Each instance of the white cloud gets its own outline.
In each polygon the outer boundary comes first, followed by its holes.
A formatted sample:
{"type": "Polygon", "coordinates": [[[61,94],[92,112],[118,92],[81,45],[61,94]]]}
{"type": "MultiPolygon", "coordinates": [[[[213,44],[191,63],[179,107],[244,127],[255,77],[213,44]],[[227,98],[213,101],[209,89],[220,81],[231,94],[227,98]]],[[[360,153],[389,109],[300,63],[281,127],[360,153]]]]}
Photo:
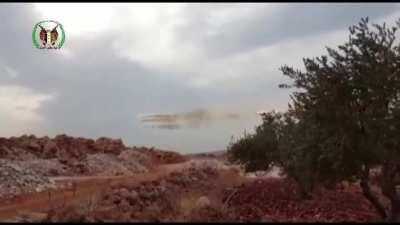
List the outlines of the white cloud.
{"type": "Polygon", "coordinates": [[[207,30],[207,35],[213,35],[219,32],[223,32],[223,25],[230,23],[241,22],[239,21],[253,18],[257,14],[263,14],[267,15],[273,13],[277,11],[285,5],[279,4],[270,3],[264,4],[260,4],[242,3],[240,4],[226,4],[216,5],[213,9],[208,12],[210,14],[206,18],[207,23],[209,26],[207,30]]]}
{"type": "MultiPolygon", "coordinates": [[[[181,43],[182,37],[177,37],[176,28],[191,22],[185,19],[189,5],[181,4],[133,4],[129,5],[115,5],[114,9],[120,17],[113,17],[112,32],[116,33],[115,40],[112,44],[116,52],[121,56],[140,63],[146,67],[163,72],[168,71],[168,75],[172,74],[186,80],[189,84],[200,88],[212,85],[220,85],[226,81],[233,81],[238,78],[249,77],[265,73],[277,73],[280,66],[287,63],[298,67],[302,64],[301,57],[306,56],[314,56],[324,52],[324,44],[334,46],[346,37],[344,30],[330,32],[300,39],[293,39],[267,46],[221,58],[210,58],[206,48],[190,40],[181,43]]],[[[273,14],[287,5],[275,4],[223,4],[219,6],[209,7],[209,5],[201,5],[206,22],[204,32],[213,33],[224,32],[221,28],[224,24],[251,18],[256,14],[267,13],[273,14]]]]}
{"type": "Polygon", "coordinates": [[[269,46],[238,54],[228,57],[211,60],[203,59],[203,61],[193,61],[191,64],[192,84],[197,87],[207,87],[210,85],[218,85],[224,88],[230,88],[230,84],[234,84],[237,79],[239,83],[243,78],[251,79],[261,75],[269,76],[271,81],[279,81],[277,75],[282,77],[279,68],[284,65],[287,64],[296,68],[302,68],[302,57],[314,57],[322,54],[326,54],[325,46],[329,46],[334,48],[345,41],[347,30],[338,30],[330,32],[321,34],[316,36],[282,42],[269,46]]]}
{"type": "Polygon", "coordinates": [[[4,75],[9,77],[9,78],[13,79],[17,78],[18,72],[13,68],[9,66],[5,65],[4,67],[3,65],[3,69],[0,73],[3,75],[4,73],[4,75]]]}
{"type": "MultiPolygon", "coordinates": [[[[114,34],[114,42],[110,43],[118,55],[139,63],[148,68],[184,79],[190,84],[196,87],[207,87],[211,85],[219,85],[226,81],[233,81],[239,78],[257,75],[264,73],[277,73],[279,67],[285,63],[296,66],[302,66],[301,57],[306,56],[313,56],[317,53],[324,51],[324,44],[330,45],[346,37],[345,32],[334,31],[307,38],[278,42],[272,45],[261,47],[251,51],[245,51],[221,58],[215,58],[209,57],[207,47],[199,44],[189,36],[187,41],[181,42],[183,33],[177,33],[177,28],[184,26],[189,27],[197,25],[190,20],[190,14],[195,13],[204,16],[205,25],[199,30],[211,35],[218,33],[224,33],[223,26],[229,23],[233,24],[242,20],[250,20],[258,15],[275,15],[283,8],[288,6],[284,4],[193,4],[171,3],[167,4],[147,3],[121,4],[65,4],[61,6],[57,4],[43,4],[37,3],[37,9],[44,15],[63,18],[64,22],[71,25],[72,32],[86,37],[87,30],[77,31],[72,25],[77,28],[91,27],[91,29],[99,31],[106,31],[114,34]]],[[[72,56],[73,49],[66,49],[65,56],[72,56]]]]}
{"type": "Polygon", "coordinates": [[[122,56],[150,67],[154,66],[167,67],[179,60],[186,57],[179,43],[175,43],[174,27],[182,23],[184,19],[180,15],[182,11],[184,4],[133,4],[128,7],[118,8],[119,12],[118,15],[124,15],[115,21],[114,32],[122,34],[116,36],[116,40],[113,44],[117,52],[122,56]]]}
{"type": "Polygon", "coordinates": [[[6,86],[2,85],[4,86],[0,86],[0,119],[2,126],[0,126],[0,135],[4,135],[8,136],[13,134],[18,135],[22,133],[26,133],[32,130],[36,130],[38,125],[45,121],[43,119],[37,112],[37,111],[44,102],[53,99],[52,95],[39,94],[34,92],[30,89],[24,87],[18,86],[6,86]]]}
{"type": "Polygon", "coordinates": [[[108,29],[112,26],[112,19],[114,11],[111,4],[103,3],[82,3],[78,4],[70,3],[35,3],[35,9],[40,13],[40,19],[47,20],[55,20],[61,23],[66,31],[66,35],[71,36],[75,36],[79,35],[89,37],[95,37],[99,32],[104,31],[108,29]]]}
{"type": "MultiPolygon", "coordinates": [[[[260,122],[257,110],[285,109],[288,101],[287,93],[276,87],[284,77],[278,69],[285,64],[302,69],[302,57],[314,57],[325,53],[325,46],[335,47],[347,39],[348,33],[345,26],[351,25],[361,15],[380,17],[390,11],[382,7],[355,5],[315,5],[309,7],[305,5],[265,4],[146,4],[45,4],[37,3],[36,10],[42,19],[55,19],[64,25],[66,32],[66,43],[60,53],[70,60],[62,60],[59,65],[52,55],[46,55],[38,51],[29,57],[12,49],[2,57],[13,65],[19,74],[0,66],[6,76],[15,77],[14,81],[48,93],[55,89],[59,94],[57,103],[43,106],[44,102],[53,99],[53,95],[44,95],[19,87],[1,86],[0,109],[0,119],[9,132],[13,129],[25,133],[47,121],[44,131],[57,133],[66,131],[84,135],[119,135],[135,144],[158,144],[162,147],[169,146],[181,150],[216,147],[224,147],[232,134],[240,134],[244,128],[251,128],[260,122]],[[216,107],[243,115],[236,121],[221,122],[217,120],[208,129],[187,131],[173,134],[148,131],[131,122],[132,116],[139,112],[164,110],[181,112],[190,111],[198,107],[208,109],[216,107]],[[30,76],[32,69],[36,73],[34,77],[30,76]],[[42,118],[39,111],[47,117],[42,118]]],[[[6,33],[1,37],[8,44],[16,37],[31,37],[6,33]]],[[[20,16],[13,16],[7,28],[15,28],[14,24],[20,16]]],[[[3,79],[10,83],[12,79],[3,79]]]]}

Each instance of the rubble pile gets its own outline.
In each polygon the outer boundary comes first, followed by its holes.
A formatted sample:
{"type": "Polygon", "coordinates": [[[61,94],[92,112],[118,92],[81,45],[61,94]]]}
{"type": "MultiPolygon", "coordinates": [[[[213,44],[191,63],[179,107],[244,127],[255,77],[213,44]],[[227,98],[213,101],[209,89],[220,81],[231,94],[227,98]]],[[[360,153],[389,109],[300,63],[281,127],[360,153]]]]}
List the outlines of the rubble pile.
{"type": "Polygon", "coordinates": [[[96,140],[94,145],[98,151],[96,152],[108,153],[116,155],[120,154],[122,151],[123,150],[126,148],[121,139],[112,139],[104,137],[101,137],[96,140]]]}
{"type": "Polygon", "coordinates": [[[47,176],[50,177],[61,176],[65,176],[69,175],[68,167],[61,163],[60,162],[59,160],[55,159],[33,159],[35,160],[21,161],[7,161],[10,163],[19,165],[20,167],[33,172],[39,175],[47,176]]]}
{"type": "Polygon", "coordinates": [[[58,135],[52,139],[46,136],[44,137],[38,138],[33,135],[24,135],[20,137],[0,138],[0,158],[16,160],[27,160],[37,158],[45,159],[56,158],[64,160],[68,160],[72,158],[79,159],[84,159],[87,154],[104,153],[117,155],[121,153],[126,147],[120,139],[113,139],[102,137],[95,140],[78,137],[72,137],[64,134],[62,135],[58,135]]]}
{"type": "Polygon", "coordinates": [[[141,166],[142,167],[146,168],[150,168],[155,165],[154,164],[150,156],[147,155],[134,149],[129,148],[129,149],[126,150],[122,152],[118,155],[118,159],[122,161],[123,163],[129,167],[136,168],[141,166]]]}
{"type": "Polygon", "coordinates": [[[0,138],[0,151],[1,171],[2,173],[0,179],[2,179],[0,190],[0,197],[11,196],[43,189],[38,187],[40,183],[43,182],[42,186],[46,187],[49,177],[62,176],[97,175],[104,175],[108,176],[121,175],[132,175],[136,173],[140,173],[147,172],[149,167],[154,165],[153,152],[159,152],[161,156],[163,151],[153,150],[148,152],[146,148],[141,148],[140,152],[133,148],[126,147],[120,139],[113,139],[102,137],[95,140],[78,137],[73,137],[65,135],[59,135],[53,138],[46,137],[37,137],[33,135],[24,135],[20,137],[0,138]]]}
{"type": "Polygon", "coordinates": [[[116,160],[121,160],[124,166],[117,168],[118,166],[110,170],[125,171],[122,167],[127,167],[131,172],[140,171],[145,171],[145,169],[160,164],[177,163],[186,161],[186,158],[178,153],[167,151],[163,151],[152,148],[147,148],[143,147],[139,148],[134,147],[130,148],[125,146],[121,139],[113,139],[102,137],[95,140],[85,138],[68,136],[64,134],[59,135],[52,139],[46,136],[37,138],[33,135],[24,135],[20,137],[0,138],[0,159],[4,159],[25,161],[43,159],[57,159],[68,168],[68,174],[73,175],[83,175],[94,171],[98,172],[101,168],[105,168],[105,160],[109,159],[116,164],[116,160]],[[99,162],[101,165],[96,166],[91,162],[99,162]],[[89,169],[85,163],[87,160],[89,164],[89,169]],[[87,155],[91,158],[86,159],[87,155]]]}
{"type": "Polygon", "coordinates": [[[26,164],[25,167],[11,162],[7,160],[0,160],[0,199],[6,199],[15,197],[24,193],[27,193],[35,191],[38,192],[51,188],[55,188],[55,184],[45,175],[33,170],[27,169],[26,164]]]}
{"type": "MultiPolygon", "coordinates": [[[[146,167],[141,164],[133,157],[129,158],[130,157],[122,157],[111,154],[98,153],[96,154],[89,154],[86,158],[84,164],[87,168],[88,174],[93,175],[114,176],[118,176],[123,175],[128,176],[132,175],[136,173],[142,173],[148,171],[146,167]]],[[[126,154],[123,155],[126,156],[126,154]]]]}
{"type": "Polygon", "coordinates": [[[227,170],[231,168],[233,168],[233,166],[229,166],[225,165],[222,161],[215,159],[200,159],[196,160],[192,160],[188,162],[190,162],[190,166],[194,168],[206,169],[217,170],[227,170]]]}
{"type": "Polygon", "coordinates": [[[100,153],[98,154],[90,154],[86,156],[85,163],[84,163],[87,168],[87,173],[90,174],[102,175],[106,176],[119,175],[131,175],[130,171],[121,164],[114,155],[100,153]]]}
{"type": "Polygon", "coordinates": [[[135,150],[139,151],[146,154],[147,155],[149,155],[154,163],[159,164],[168,164],[181,163],[187,161],[188,159],[184,156],[178,153],[171,151],[158,150],[153,148],[145,148],[141,147],[143,148],[135,148],[135,150]]]}

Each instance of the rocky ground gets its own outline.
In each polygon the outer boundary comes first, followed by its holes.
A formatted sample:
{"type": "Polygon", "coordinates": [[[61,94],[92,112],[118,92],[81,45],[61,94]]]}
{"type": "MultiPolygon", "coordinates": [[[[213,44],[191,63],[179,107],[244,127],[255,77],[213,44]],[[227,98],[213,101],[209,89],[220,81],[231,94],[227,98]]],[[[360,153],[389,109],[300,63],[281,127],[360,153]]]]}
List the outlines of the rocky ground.
{"type": "Polygon", "coordinates": [[[300,200],[296,194],[296,185],[292,182],[278,178],[263,177],[249,180],[243,179],[238,179],[238,171],[219,166],[213,163],[196,163],[178,172],[174,172],[162,179],[131,185],[118,185],[110,188],[99,196],[97,201],[93,204],[82,205],[73,207],[59,208],[48,213],[42,221],[49,222],[174,222],[372,222],[379,221],[379,217],[374,209],[362,195],[358,187],[352,184],[348,187],[320,188],[314,193],[311,200],[300,200]]]}
{"type": "Polygon", "coordinates": [[[142,147],[127,147],[119,139],[100,138],[96,140],[59,135],[54,138],[26,136],[0,139],[0,199],[3,203],[0,207],[0,221],[19,222],[191,222],[368,222],[379,221],[379,217],[375,210],[363,196],[357,185],[352,184],[317,188],[311,200],[299,200],[296,186],[293,182],[279,175],[278,167],[268,173],[262,172],[246,174],[236,165],[231,165],[226,162],[226,154],[222,151],[214,153],[193,154],[184,156],[174,152],[142,147]]]}
{"type": "Polygon", "coordinates": [[[260,179],[242,186],[238,188],[228,204],[235,207],[237,214],[241,216],[240,220],[260,220],[274,222],[374,222],[380,219],[373,206],[364,197],[358,185],[351,185],[345,188],[340,186],[328,188],[321,187],[313,193],[312,199],[308,200],[300,200],[296,194],[297,187],[293,182],[277,178],[270,178],[266,179],[260,179]]]}
{"type": "Polygon", "coordinates": [[[59,135],[52,139],[46,137],[38,138],[32,135],[30,136],[25,135],[20,137],[4,138],[0,138],[0,199],[12,198],[25,193],[38,192],[52,188],[56,188],[50,178],[60,176],[95,176],[99,175],[118,176],[127,176],[135,174],[148,172],[154,164],[167,163],[181,162],[185,161],[184,157],[176,153],[144,148],[126,147],[120,139],[116,140],[102,137],[96,140],[72,137],[65,135],[59,135]]]}
{"type": "Polygon", "coordinates": [[[22,194],[23,193],[35,192],[39,192],[45,189],[55,188],[55,184],[48,178],[46,174],[49,171],[44,171],[43,167],[49,166],[54,168],[58,168],[60,166],[55,163],[45,160],[36,164],[31,163],[27,163],[23,161],[12,161],[1,159],[0,162],[0,198],[12,198],[22,194]]]}
{"type": "MultiPolygon", "coordinates": [[[[98,200],[89,211],[75,210],[71,210],[71,208],[66,208],[50,212],[45,221],[54,222],[66,222],[70,221],[83,222],[125,222],[140,221],[153,222],[164,221],[164,222],[177,220],[184,221],[182,212],[185,210],[181,208],[181,200],[192,190],[209,190],[214,187],[212,180],[217,178],[219,174],[216,167],[204,166],[206,167],[191,167],[178,172],[173,172],[168,176],[159,180],[140,183],[133,185],[120,185],[112,187],[102,194],[98,200]]],[[[203,197],[202,203],[198,204],[209,205],[209,201],[207,197],[203,197]]]]}

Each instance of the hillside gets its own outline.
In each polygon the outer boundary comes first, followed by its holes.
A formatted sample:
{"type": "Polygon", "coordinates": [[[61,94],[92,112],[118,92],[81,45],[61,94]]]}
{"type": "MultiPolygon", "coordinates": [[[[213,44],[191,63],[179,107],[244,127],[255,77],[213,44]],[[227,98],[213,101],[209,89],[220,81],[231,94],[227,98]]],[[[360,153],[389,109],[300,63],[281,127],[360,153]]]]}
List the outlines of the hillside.
{"type": "Polygon", "coordinates": [[[370,204],[364,200],[360,190],[350,183],[346,186],[322,187],[315,192],[313,200],[301,201],[296,197],[296,186],[290,180],[270,174],[255,175],[242,173],[240,167],[226,163],[226,155],[224,151],[210,152],[199,154],[183,155],[174,152],[142,147],[127,147],[122,141],[103,137],[96,140],[60,135],[53,138],[26,136],[0,139],[0,197],[3,203],[0,207],[0,221],[27,222],[98,222],[173,221],[189,222],[254,221],[306,221],[332,222],[349,221],[377,221],[379,217],[370,204]]]}

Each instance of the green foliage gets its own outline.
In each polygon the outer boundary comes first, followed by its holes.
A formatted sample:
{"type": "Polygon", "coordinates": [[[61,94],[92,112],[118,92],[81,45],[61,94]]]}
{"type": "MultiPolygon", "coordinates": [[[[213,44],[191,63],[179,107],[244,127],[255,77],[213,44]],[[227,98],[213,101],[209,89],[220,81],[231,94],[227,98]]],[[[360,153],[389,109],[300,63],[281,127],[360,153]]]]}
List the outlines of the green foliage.
{"type": "Polygon", "coordinates": [[[282,72],[294,81],[292,85],[286,85],[298,89],[292,95],[294,111],[298,117],[317,127],[318,133],[314,138],[320,146],[318,153],[320,167],[317,172],[323,180],[339,180],[357,178],[361,180],[361,186],[366,196],[377,208],[384,218],[387,214],[379,202],[372,194],[368,184],[370,168],[379,166],[383,168],[382,181],[381,185],[383,192],[392,202],[392,210],[399,207],[400,198],[396,192],[395,186],[400,184],[400,152],[400,124],[400,47],[396,42],[396,32],[400,24],[387,29],[386,24],[369,26],[367,17],[357,25],[350,27],[350,34],[348,42],[338,46],[338,50],[327,47],[328,56],[323,56],[312,59],[307,58],[303,59],[306,71],[304,72],[285,66],[281,68],[282,72]]]}
{"type": "Polygon", "coordinates": [[[254,135],[245,133],[239,140],[231,142],[228,148],[228,153],[230,161],[244,165],[246,171],[251,172],[259,170],[267,170],[274,166],[281,168],[283,173],[296,180],[300,186],[301,193],[302,197],[307,197],[307,194],[312,188],[316,178],[315,170],[317,165],[316,159],[312,154],[306,154],[317,149],[312,145],[308,141],[310,129],[291,115],[289,112],[285,113],[270,112],[262,114],[262,124],[256,127],[254,135]]]}
{"type": "Polygon", "coordinates": [[[241,138],[236,141],[231,142],[228,148],[229,155],[229,160],[235,163],[239,163],[244,166],[246,171],[251,172],[259,170],[265,170],[269,169],[276,160],[276,154],[278,146],[278,135],[280,123],[279,119],[280,115],[273,113],[263,115],[263,124],[257,127],[255,134],[249,134],[245,132],[241,138]]]}
{"type": "MultiPolygon", "coordinates": [[[[379,204],[370,193],[368,183],[370,169],[378,166],[383,168],[383,177],[381,185],[386,196],[394,202],[400,202],[400,197],[396,195],[395,186],[400,184],[400,47],[396,40],[396,32],[400,24],[398,21],[397,26],[388,28],[386,24],[369,26],[368,18],[362,19],[360,23],[349,28],[350,33],[348,41],[336,49],[326,48],[328,54],[320,57],[303,59],[305,71],[296,70],[286,65],[281,68],[282,73],[292,79],[293,83],[280,85],[281,88],[296,88],[291,96],[292,102],[287,113],[281,114],[264,114],[263,124],[256,128],[256,134],[248,135],[228,147],[232,157],[245,164],[248,169],[258,169],[267,168],[272,164],[278,164],[289,176],[311,187],[314,182],[335,182],[348,179],[360,179],[363,183],[362,188],[368,199],[379,208],[379,204]]],[[[381,215],[385,215],[381,207],[381,215]]]]}
{"type": "Polygon", "coordinates": [[[317,125],[321,133],[324,146],[331,151],[338,152],[330,157],[340,158],[334,167],[343,169],[349,175],[356,174],[365,165],[375,166],[380,164],[387,156],[383,144],[385,139],[384,134],[388,132],[389,124],[395,119],[393,112],[399,99],[400,76],[400,56],[398,46],[393,46],[396,28],[388,28],[384,26],[374,25],[376,31],[369,28],[367,19],[363,19],[358,26],[351,27],[349,41],[343,45],[338,46],[338,50],[327,48],[329,57],[323,56],[312,59],[307,58],[303,60],[307,72],[295,71],[292,67],[285,66],[281,68],[282,72],[295,81],[292,86],[302,91],[293,92],[294,105],[299,113],[306,113],[311,122],[317,125]]]}

